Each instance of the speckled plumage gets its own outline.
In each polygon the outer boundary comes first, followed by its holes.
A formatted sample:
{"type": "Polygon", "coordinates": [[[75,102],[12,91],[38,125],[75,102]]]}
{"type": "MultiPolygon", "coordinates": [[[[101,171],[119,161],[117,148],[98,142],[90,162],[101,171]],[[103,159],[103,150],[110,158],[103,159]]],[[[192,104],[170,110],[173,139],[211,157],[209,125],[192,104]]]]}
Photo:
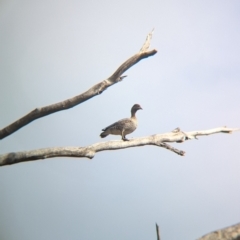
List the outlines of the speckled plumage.
{"type": "Polygon", "coordinates": [[[138,124],[137,119],[135,115],[137,111],[137,110],[142,109],[140,105],[139,104],[135,104],[131,109],[131,117],[129,118],[125,118],[114,123],[103,129],[101,130],[103,131],[100,135],[100,137],[104,138],[110,134],[114,135],[118,135],[122,136],[122,140],[125,141],[127,141],[126,135],[131,133],[136,129],[138,124]]]}

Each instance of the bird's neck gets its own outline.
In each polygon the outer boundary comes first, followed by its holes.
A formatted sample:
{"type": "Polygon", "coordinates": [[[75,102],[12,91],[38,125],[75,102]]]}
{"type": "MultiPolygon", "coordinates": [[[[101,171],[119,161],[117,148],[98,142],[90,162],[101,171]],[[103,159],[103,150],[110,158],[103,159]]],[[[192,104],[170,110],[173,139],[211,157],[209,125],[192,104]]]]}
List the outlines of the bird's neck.
{"type": "Polygon", "coordinates": [[[132,111],[131,114],[131,118],[137,119],[136,118],[136,114],[135,116],[136,112],[137,111],[132,111]]]}

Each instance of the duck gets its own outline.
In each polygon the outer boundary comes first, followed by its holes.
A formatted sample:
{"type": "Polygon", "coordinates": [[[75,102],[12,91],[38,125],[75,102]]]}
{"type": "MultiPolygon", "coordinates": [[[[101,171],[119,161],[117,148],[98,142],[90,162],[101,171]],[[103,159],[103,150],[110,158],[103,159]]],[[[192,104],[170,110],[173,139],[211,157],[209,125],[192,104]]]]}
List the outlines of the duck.
{"type": "Polygon", "coordinates": [[[134,104],[131,109],[131,117],[122,119],[114,123],[103,129],[101,130],[103,131],[100,135],[101,138],[104,138],[111,134],[112,135],[119,135],[121,136],[123,141],[129,141],[126,137],[126,136],[136,130],[138,123],[136,116],[136,112],[139,110],[142,110],[142,107],[138,104],[134,104]]]}

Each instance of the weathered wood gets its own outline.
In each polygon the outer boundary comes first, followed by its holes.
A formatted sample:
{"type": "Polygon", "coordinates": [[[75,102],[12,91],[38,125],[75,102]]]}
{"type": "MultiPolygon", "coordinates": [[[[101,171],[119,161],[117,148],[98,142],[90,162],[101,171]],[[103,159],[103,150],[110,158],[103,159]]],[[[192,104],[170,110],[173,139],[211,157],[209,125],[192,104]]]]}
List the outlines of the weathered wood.
{"type": "Polygon", "coordinates": [[[223,229],[222,229],[215,231],[205,235],[197,240],[240,240],[240,223],[237,224],[223,229]]]}
{"type": "Polygon", "coordinates": [[[165,148],[181,156],[184,156],[185,152],[172,147],[165,142],[183,142],[187,140],[195,139],[200,136],[208,135],[218,133],[231,133],[240,130],[236,128],[232,128],[220,127],[220,128],[198,131],[187,132],[183,132],[178,128],[170,132],[162,134],[157,134],[145,137],[135,138],[128,141],[116,140],[112,141],[102,142],[96,143],[86,147],[59,147],[39,149],[30,151],[20,152],[13,152],[1,155],[0,156],[0,166],[10,165],[23,162],[58,157],[68,157],[87,158],[92,159],[98,151],[99,152],[109,150],[116,150],[128,148],[133,147],[138,147],[148,145],[152,145],[165,148]]]}

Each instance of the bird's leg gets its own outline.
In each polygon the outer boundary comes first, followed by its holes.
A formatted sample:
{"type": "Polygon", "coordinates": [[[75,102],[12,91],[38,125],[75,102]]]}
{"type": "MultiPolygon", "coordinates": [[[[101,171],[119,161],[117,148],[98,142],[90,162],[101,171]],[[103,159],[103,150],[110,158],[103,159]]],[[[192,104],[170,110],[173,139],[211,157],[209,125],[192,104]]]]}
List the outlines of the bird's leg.
{"type": "Polygon", "coordinates": [[[125,141],[130,141],[125,137],[124,133],[124,129],[122,132],[122,140],[125,141]]]}
{"type": "Polygon", "coordinates": [[[125,137],[125,136],[121,139],[124,141],[128,141],[130,140],[125,137]]]}

